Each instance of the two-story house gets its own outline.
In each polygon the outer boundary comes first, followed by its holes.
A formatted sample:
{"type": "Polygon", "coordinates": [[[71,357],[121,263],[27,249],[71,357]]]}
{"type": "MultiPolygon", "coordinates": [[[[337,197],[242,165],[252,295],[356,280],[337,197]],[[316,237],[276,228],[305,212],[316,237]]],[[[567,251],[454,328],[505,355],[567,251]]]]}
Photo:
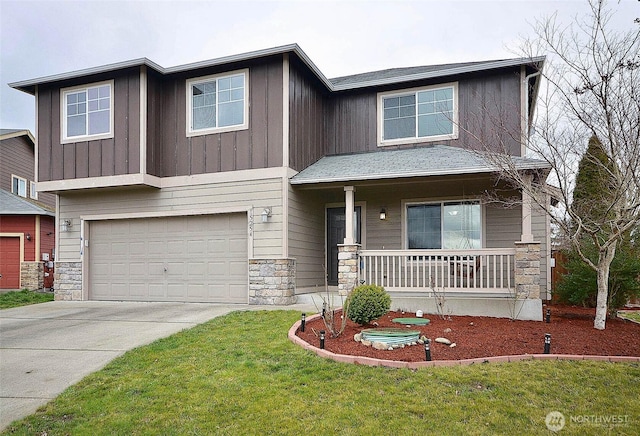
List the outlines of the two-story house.
{"type": "Polygon", "coordinates": [[[53,264],[55,233],[55,195],[48,193],[38,193],[36,189],[35,166],[35,139],[30,131],[18,129],[0,129],[0,289],[8,290],[25,289],[36,290],[46,288],[50,289],[53,285],[53,264]]]}
{"type": "Polygon", "coordinates": [[[506,316],[507,304],[517,290],[521,297],[520,316],[541,319],[541,300],[547,297],[549,270],[549,222],[525,197],[519,207],[505,208],[488,200],[487,192],[498,192],[506,197],[522,196],[496,178],[495,170],[476,151],[497,137],[523,172],[539,179],[546,177],[546,164],[525,157],[525,140],[535,100],[543,58],[505,60],[394,69],[328,80],[296,44],[168,68],[142,59],[15,83],[10,86],[36,96],[37,114],[38,191],[59,194],[56,299],[215,302],[261,304],[291,304],[301,294],[323,290],[326,282],[344,291],[360,281],[382,284],[392,295],[394,304],[405,308],[433,304],[435,295],[445,295],[450,313],[478,313],[506,316]],[[496,119],[512,132],[500,132],[496,119]]]}

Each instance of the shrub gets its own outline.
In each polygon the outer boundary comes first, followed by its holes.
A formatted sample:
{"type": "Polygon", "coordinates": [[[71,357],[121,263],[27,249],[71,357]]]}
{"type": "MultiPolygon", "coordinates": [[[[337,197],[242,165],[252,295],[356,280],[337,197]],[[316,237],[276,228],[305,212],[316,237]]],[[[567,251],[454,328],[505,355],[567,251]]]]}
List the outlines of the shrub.
{"type": "Polygon", "coordinates": [[[371,321],[380,317],[389,311],[391,304],[391,299],[388,293],[381,286],[373,285],[362,285],[354,288],[349,297],[349,303],[348,318],[361,325],[367,324],[371,321]]]}
{"type": "MultiPolygon", "coordinates": [[[[622,307],[632,298],[640,295],[640,257],[637,250],[628,242],[624,242],[617,250],[610,268],[608,302],[608,311],[612,312],[622,307]]],[[[591,268],[574,252],[570,251],[567,255],[567,262],[566,266],[568,273],[562,277],[556,288],[556,292],[561,302],[588,307],[596,307],[597,285],[596,272],[591,268]]]]}

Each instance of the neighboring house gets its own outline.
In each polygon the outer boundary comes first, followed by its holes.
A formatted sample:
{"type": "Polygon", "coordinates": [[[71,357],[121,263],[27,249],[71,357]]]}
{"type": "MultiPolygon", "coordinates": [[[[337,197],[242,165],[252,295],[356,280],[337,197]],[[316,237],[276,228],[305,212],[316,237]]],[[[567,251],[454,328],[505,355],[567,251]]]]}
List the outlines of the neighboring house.
{"type": "Polygon", "coordinates": [[[55,234],[55,195],[47,193],[38,194],[36,188],[34,138],[28,130],[0,129],[0,289],[26,289],[34,290],[53,287],[53,262],[55,234]]]}
{"type": "Polygon", "coordinates": [[[169,68],[141,59],[10,84],[36,97],[38,128],[38,191],[58,194],[61,229],[57,249],[56,299],[86,300],[189,301],[261,304],[291,304],[301,294],[324,290],[325,281],[345,292],[358,281],[381,283],[392,295],[396,308],[433,306],[435,295],[445,296],[450,313],[478,313],[505,316],[514,290],[527,295],[520,316],[541,320],[541,300],[549,298],[549,221],[525,199],[521,207],[505,208],[486,201],[488,190],[521,197],[496,179],[493,169],[476,153],[482,140],[502,140],[522,171],[542,183],[548,168],[544,163],[523,157],[543,58],[504,60],[393,69],[328,80],[296,44],[169,68]],[[496,121],[512,130],[510,134],[500,134],[496,121]]]}

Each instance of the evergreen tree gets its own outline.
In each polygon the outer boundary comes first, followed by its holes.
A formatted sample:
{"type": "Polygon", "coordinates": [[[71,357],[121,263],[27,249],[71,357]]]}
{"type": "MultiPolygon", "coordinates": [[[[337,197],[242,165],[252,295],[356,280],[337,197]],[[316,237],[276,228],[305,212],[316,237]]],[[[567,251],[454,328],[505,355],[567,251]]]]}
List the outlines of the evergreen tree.
{"type": "MultiPolygon", "coordinates": [[[[593,135],[579,164],[573,195],[573,208],[581,218],[580,223],[572,223],[571,231],[576,233],[578,224],[589,230],[578,239],[582,253],[595,263],[598,258],[595,238],[602,242],[609,236],[607,226],[613,218],[610,206],[615,200],[616,195],[613,177],[617,169],[597,138],[593,135]]],[[[610,313],[623,306],[632,297],[640,294],[640,253],[637,246],[632,240],[632,231],[627,231],[619,242],[614,258],[611,264],[608,288],[607,306],[610,313]]],[[[598,289],[596,271],[584,262],[575,247],[574,248],[567,253],[567,273],[558,285],[557,290],[561,301],[591,307],[596,307],[598,289]]]]}

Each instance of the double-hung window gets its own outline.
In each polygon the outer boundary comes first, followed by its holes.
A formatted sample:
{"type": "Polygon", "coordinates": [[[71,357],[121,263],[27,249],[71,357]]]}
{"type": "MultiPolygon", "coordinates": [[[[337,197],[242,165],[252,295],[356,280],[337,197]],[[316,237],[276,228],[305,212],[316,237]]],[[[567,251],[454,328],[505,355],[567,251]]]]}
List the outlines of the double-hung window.
{"type": "Polygon", "coordinates": [[[481,229],[481,206],[479,201],[458,201],[456,202],[422,203],[414,203],[406,204],[406,245],[408,249],[477,249],[482,248],[481,229]]]}
{"type": "Polygon", "coordinates": [[[192,79],[187,81],[187,135],[191,136],[228,131],[247,129],[248,123],[248,70],[243,70],[235,72],[192,79]]]}
{"type": "Polygon", "coordinates": [[[113,137],[113,82],[109,81],[82,87],[69,88],[62,91],[62,141],[66,143],[113,137]]]}
{"type": "Polygon", "coordinates": [[[27,197],[27,180],[18,176],[14,175],[12,175],[12,193],[25,198],[27,197]]]}
{"type": "Polygon", "coordinates": [[[379,141],[380,145],[394,144],[407,142],[440,140],[457,138],[457,83],[442,85],[396,92],[379,93],[378,105],[380,122],[379,127],[379,141]]]}

